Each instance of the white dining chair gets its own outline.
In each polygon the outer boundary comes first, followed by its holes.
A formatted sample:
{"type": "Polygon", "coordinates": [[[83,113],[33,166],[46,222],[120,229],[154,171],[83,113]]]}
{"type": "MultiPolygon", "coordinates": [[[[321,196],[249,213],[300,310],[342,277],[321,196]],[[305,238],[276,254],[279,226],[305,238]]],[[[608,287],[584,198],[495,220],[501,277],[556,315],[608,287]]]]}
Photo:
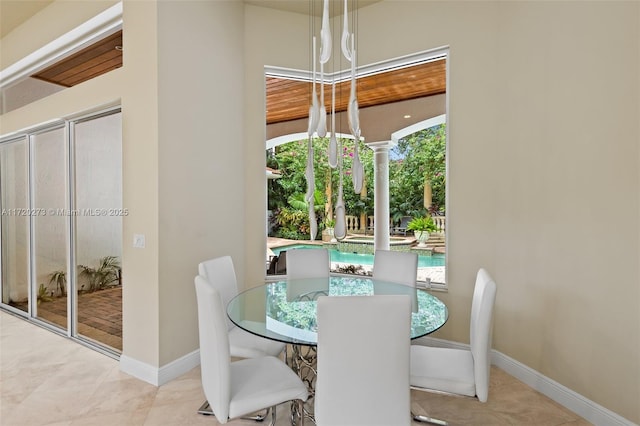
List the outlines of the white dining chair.
{"type": "MultiPolygon", "coordinates": [[[[285,344],[257,336],[238,327],[225,315],[229,335],[231,356],[242,358],[252,358],[266,355],[279,356],[285,348],[285,344]]],[[[223,256],[201,262],[198,267],[199,274],[207,279],[210,283],[216,287],[221,294],[225,308],[238,293],[237,281],[233,262],[231,256],[223,256]]]]}
{"type": "Polygon", "coordinates": [[[343,296],[319,297],[317,303],[317,323],[318,329],[317,352],[317,375],[315,391],[315,418],[317,426],[351,426],[368,425],[393,426],[409,425],[411,421],[409,376],[409,362],[411,319],[411,305],[408,295],[385,295],[381,296],[343,296]]]}
{"type": "MultiPolygon", "coordinates": [[[[307,387],[297,375],[280,359],[272,356],[244,359],[231,362],[229,338],[224,305],[220,291],[208,282],[205,277],[198,275],[195,279],[197,302],[202,386],[213,413],[220,424],[224,424],[233,419],[271,407],[271,426],[276,423],[276,405],[289,401],[297,401],[301,413],[303,403],[308,397],[307,387]]],[[[304,417],[300,416],[300,424],[304,424],[304,417]]]]}
{"type": "MultiPolygon", "coordinates": [[[[485,269],[481,268],[477,273],[471,309],[470,326],[470,350],[412,345],[411,350],[411,371],[410,382],[412,388],[420,390],[441,392],[472,397],[476,397],[480,402],[486,402],[488,398],[490,367],[490,358],[492,327],[492,317],[496,294],[496,284],[485,269]]],[[[446,421],[432,418],[425,415],[414,415],[414,420],[441,425],[447,425],[446,421]]]]}
{"type": "Polygon", "coordinates": [[[328,278],[330,271],[330,257],[327,249],[323,248],[315,248],[311,249],[292,249],[287,251],[287,279],[312,278],[328,278]]]}
{"type": "Polygon", "coordinates": [[[415,287],[417,279],[418,255],[413,252],[409,252],[386,250],[375,250],[372,277],[383,281],[393,282],[415,287]]]}

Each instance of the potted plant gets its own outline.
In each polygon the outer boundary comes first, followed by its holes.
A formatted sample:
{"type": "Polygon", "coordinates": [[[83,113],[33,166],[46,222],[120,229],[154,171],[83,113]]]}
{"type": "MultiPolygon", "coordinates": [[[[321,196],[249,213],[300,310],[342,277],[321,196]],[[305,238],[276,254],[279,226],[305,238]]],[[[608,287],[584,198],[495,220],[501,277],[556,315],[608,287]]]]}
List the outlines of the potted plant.
{"type": "Polygon", "coordinates": [[[335,220],[331,218],[326,218],[325,223],[325,229],[327,234],[330,238],[330,242],[333,243],[337,242],[337,239],[336,239],[334,234],[335,220]]]}
{"type": "Polygon", "coordinates": [[[423,217],[414,217],[407,225],[407,230],[412,230],[418,242],[418,247],[422,248],[426,247],[426,243],[429,237],[429,233],[437,230],[437,227],[434,222],[431,216],[427,216],[423,217]]]}
{"type": "Polygon", "coordinates": [[[54,285],[57,291],[59,291],[61,296],[66,296],[66,282],[67,284],[66,276],[66,272],[61,270],[56,271],[49,275],[50,280],[48,285],[54,285]]]}
{"type": "Polygon", "coordinates": [[[100,264],[97,269],[84,265],[77,265],[80,270],[79,277],[86,278],[89,285],[87,290],[90,291],[100,290],[121,284],[120,279],[121,270],[119,261],[117,256],[106,256],[98,260],[100,264]]]}

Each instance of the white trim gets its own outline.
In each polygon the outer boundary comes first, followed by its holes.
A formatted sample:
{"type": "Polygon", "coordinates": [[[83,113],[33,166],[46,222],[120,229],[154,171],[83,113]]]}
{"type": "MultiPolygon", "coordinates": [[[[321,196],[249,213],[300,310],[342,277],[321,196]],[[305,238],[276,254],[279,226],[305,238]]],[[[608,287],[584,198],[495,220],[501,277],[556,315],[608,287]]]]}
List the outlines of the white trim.
{"type": "Polygon", "coordinates": [[[400,139],[404,137],[412,134],[424,129],[428,129],[437,125],[445,124],[447,118],[446,114],[442,114],[437,116],[427,119],[392,133],[391,139],[394,144],[397,144],[400,139]]]}
{"type": "Polygon", "coordinates": [[[6,87],[42,69],[63,57],[79,50],[101,38],[114,33],[122,28],[122,2],[119,2],[101,13],[28,55],[0,71],[0,88],[6,87]]]}
{"type": "Polygon", "coordinates": [[[492,364],[495,365],[524,383],[568,409],[572,411],[596,426],[639,426],[630,421],[581,395],[576,392],[517,361],[497,351],[493,350],[492,357],[492,364]]]}
{"type": "MultiPolygon", "coordinates": [[[[561,384],[545,376],[539,372],[509,357],[494,349],[491,355],[492,364],[503,370],[517,379],[588,421],[596,426],[639,426],[608,409],[592,401],[561,384]]],[[[423,337],[415,340],[415,344],[438,347],[469,350],[471,348],[467,344],[429,337],[423,337]]]]}
{"type": "Polygon", "coordinates": [[[198,349],[175,360],[159,368],[150,365],[125,355],[120,355],[120,370],[125,373],[146,382],[156,386],[160,386],[169,382],[179,377],[188,372],[200,364],[200,354],[198,349]]]}
{"type": "MultiPolygon", "coordinates": [[[[391,70],[395,70],[447,58],[449,47],[438,48],[407,55],[392,59],[357,67],[357,78],[383,73],[391,70]]],[[[265,76],[281,78],[302,81],[312,81],[312,71],[306,70],[300,70],[274,66],[265,66],[265,76]]],[[[324,74],[324,83],[329,84],[335,81],[337,83],[351,79],[351,69],[346,69],[324,74]]]]}
{"type": "Polygon", "coordinates": [[[158,386],[159,376],[157,368],[150,365],[127,356],[123,354],[120,357],[120,371],[130,375],[136,378],[156,386],[158,386]]]}
{"type": "Polygon", "coordinates": [[[181,376],[199,365],[200,365],[200,351],[198,349],[177,359],[167,364],[160,368],[158,376],[159,378],[159,385],[165,384],[172,380],[181,376]]]}
{"type": "MultiPolygon", "coordinates": [[[[273,138],[266,141],[266,149],[271,149],[275,147],[289,142],[293,142],[303,140],[307,140],[309,137],[308,132],[299,132],[301,133],[296,133],[284,135],[273,138]]],[[[349,134],[340,133],[336,133],[336,138],[349,139],[355,139],[353,135],[349,134]]],[[[326,138],[330,138],[332,133],[327,131],[326,138]]],[[[364,137],[361,137],[360,140],[364,142],[364,137]]]]}

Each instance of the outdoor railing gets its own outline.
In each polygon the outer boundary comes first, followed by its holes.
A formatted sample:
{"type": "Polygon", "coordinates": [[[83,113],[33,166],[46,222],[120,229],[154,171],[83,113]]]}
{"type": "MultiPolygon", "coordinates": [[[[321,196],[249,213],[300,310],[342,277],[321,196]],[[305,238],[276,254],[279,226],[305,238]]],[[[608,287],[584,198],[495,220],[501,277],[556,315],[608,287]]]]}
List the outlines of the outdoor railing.
{"type": "MultiPolygon", "coordinates": [[[[358,233],[361,231],[360,220],[360,218],[356,216],[347,215],[346,218],[346,227],[347,233],[358,233]]],[[[363,229],[362,229],[363,232],[365,230],[363,229]]]]}
{"type": "Polygon", "coordinates": [[[437,232],[445,232],[445,228],[446,218],[445,216],[432,216],[432,218],[434,222],[437,227],[437,232]]]}
{"type": "MultiPolygon", "coordinates": [[[[346,215],[346,227],[347,233],[373,233],[374,225],[374,216],[366,216],[364,221],[361,220],[361,217],[352,215],[346,215]]],[[[444,216],[432,216],[434,222],[437,228],[437,232],[445,233],[446,217],[444,216]]]]}

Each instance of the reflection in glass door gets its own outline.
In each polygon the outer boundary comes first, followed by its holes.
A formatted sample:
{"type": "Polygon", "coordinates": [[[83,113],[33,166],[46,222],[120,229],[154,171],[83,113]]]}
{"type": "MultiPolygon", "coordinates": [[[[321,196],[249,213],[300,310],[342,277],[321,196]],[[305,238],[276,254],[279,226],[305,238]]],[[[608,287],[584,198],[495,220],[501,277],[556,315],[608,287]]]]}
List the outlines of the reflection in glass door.
{"type": "Polygon", "coordinates": [[[31,135],[31,181],[32,197],[30,207],[31,211],[32,277],[32,286],[37,298],[37,303],[32,305],[32,315],[60,328],[67,329],[67,288],[68,232],[66,211],[67,177],[66,145],[64,127],[31,135]]]}
{"type": "Polygon", "coordinates": [[[2,285],[2,303],[28,313],[29,287],[29,248],[28,171],[28,150],[27,139],[23,137],[15,141],[0,145],[0,207],[2,211],[0,218],[1,251],[0,258],[0,281],[2,285]]]}
{"type": "Polygon", "coordinates": [[[122,279],[121,266],[122,244],[122,219],[128,212],[122,208],[122,168],[121,113],[112,113],[71,124],[74,170],[74,201],[73,212],[75,249],[77,309],[77,335],[121,351],[122,347],[122,279]]]}
{"type": "Polygon", "coordinates": [[[0,288],[2,308],[65,332],[69,337],[78,339],[108,354],[115,355],[122,351],[122,294],[121,289],[122,221],[128,212],[122,207],[122,137],[120,108],[115,108],[71,121],[60,121],[32,131],[0,139],[0,288]]]}

